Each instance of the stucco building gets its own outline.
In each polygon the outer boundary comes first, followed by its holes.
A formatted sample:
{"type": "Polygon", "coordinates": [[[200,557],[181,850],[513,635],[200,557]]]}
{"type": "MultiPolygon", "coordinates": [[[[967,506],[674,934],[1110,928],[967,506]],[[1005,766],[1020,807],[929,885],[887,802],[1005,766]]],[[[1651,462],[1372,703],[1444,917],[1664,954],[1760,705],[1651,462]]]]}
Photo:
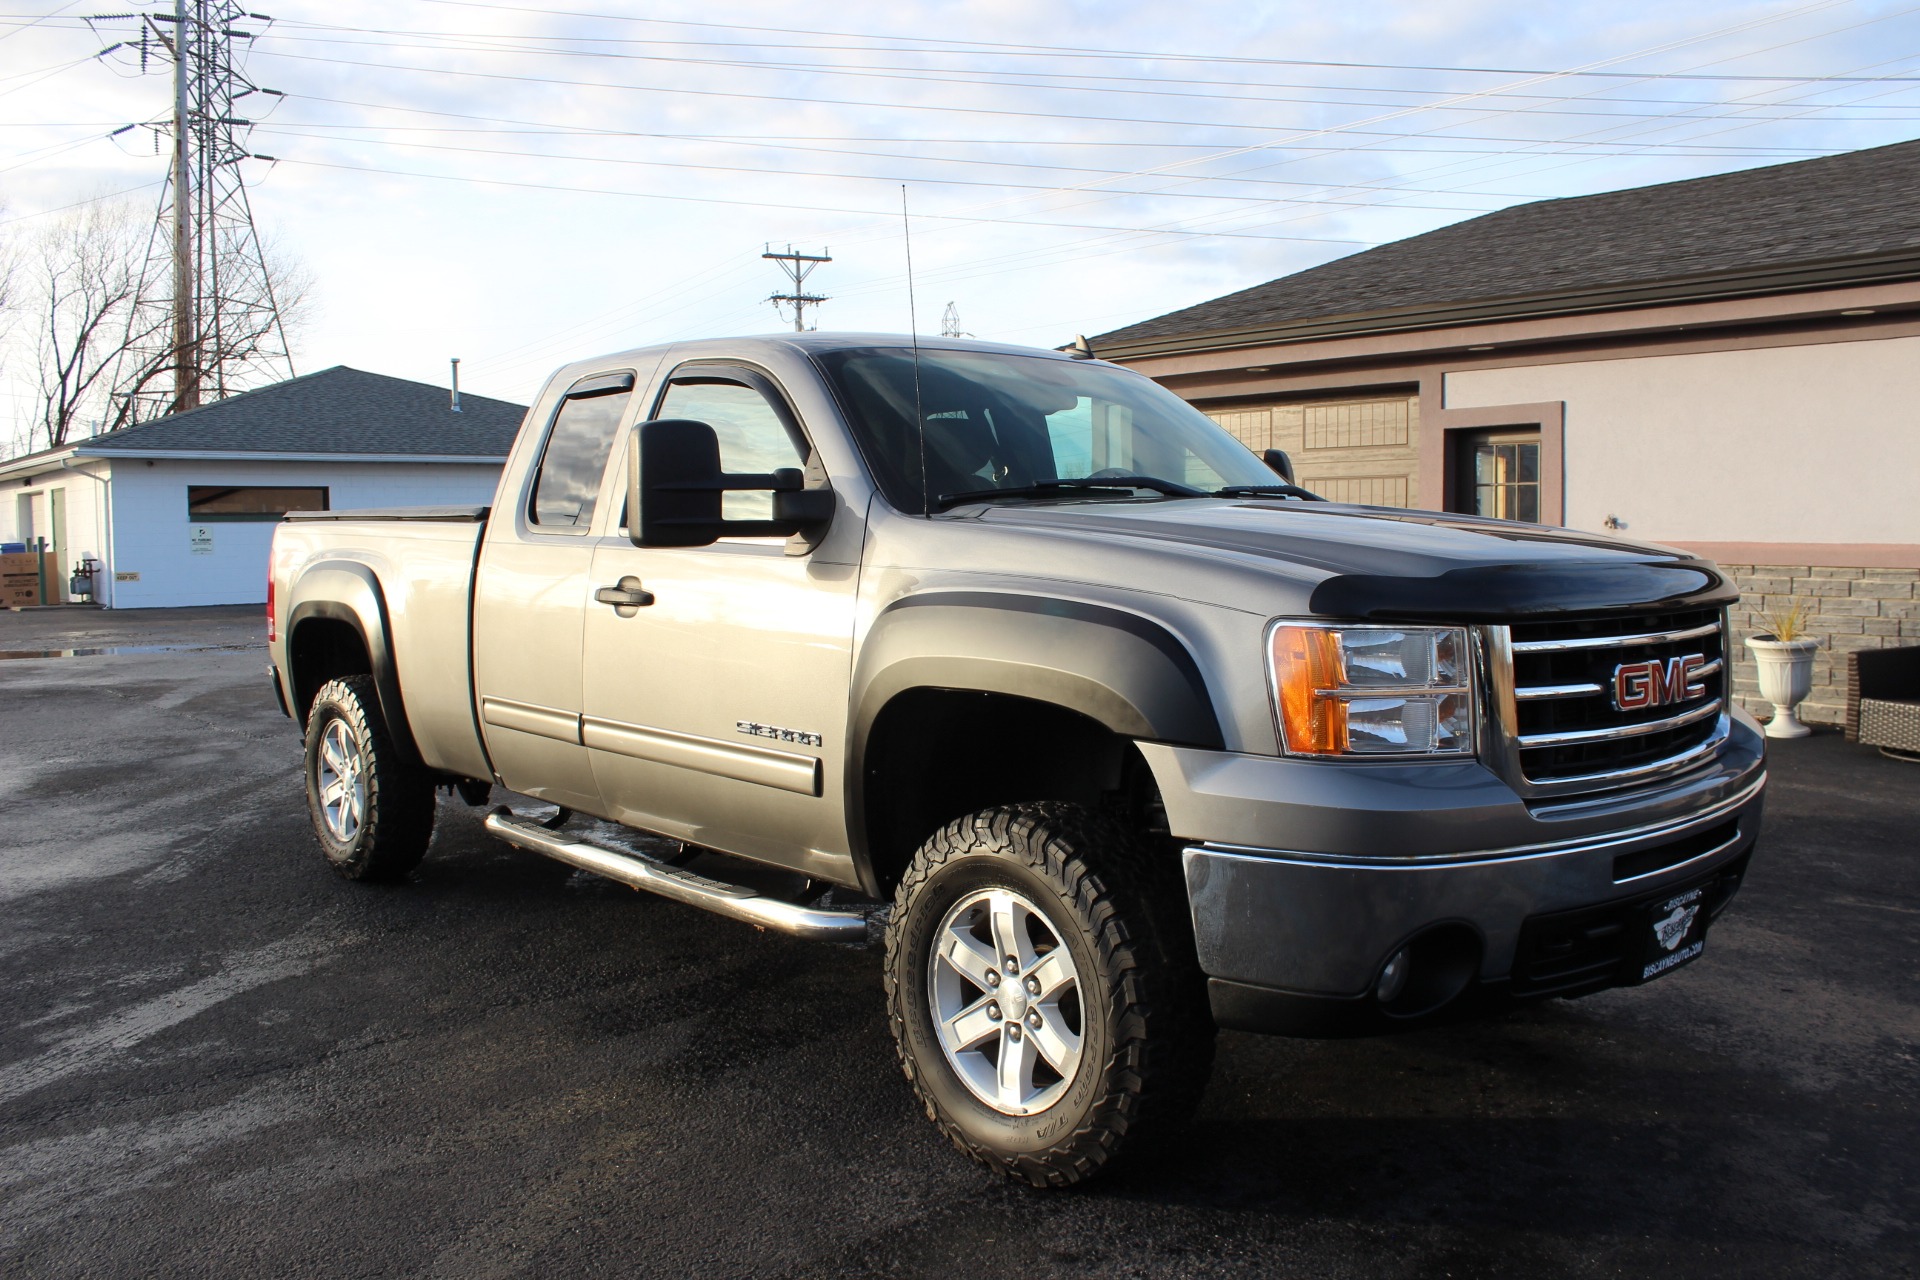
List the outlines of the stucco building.
{"type": "Polygon", "coordinates": [[[94,599],[115,608],[263,603],[273,525],[288,510],[489,503],[525,407],[465,394],[455,410],[448,389],[337,366],[133,427],[0,463],[0,543],[47,541],[64,571],[90,558],[96,563],[94,599]]]}
{"type": "MultiPolygon", "coordinates": [[[[1731,569],[1747,596],[1734,618],[1740,636],[1759,630],[1755,612],[1797,598],[1814,606],[1813,632],[1824,639],[1807,718],[1839,719],[1846,650],[1920,641],[1920,501],[1920,141],[1683,182],[1513,207],[1362,253],[1096,337],[1096,353],[1149,374],[1203,409],[1255,448],[1286,448],[1306,485],[1336,500],[1492,514],[1691,548],[1731,569]]],[[[1735,685],[1757,707],[1749,662],[1735,685]]]]}

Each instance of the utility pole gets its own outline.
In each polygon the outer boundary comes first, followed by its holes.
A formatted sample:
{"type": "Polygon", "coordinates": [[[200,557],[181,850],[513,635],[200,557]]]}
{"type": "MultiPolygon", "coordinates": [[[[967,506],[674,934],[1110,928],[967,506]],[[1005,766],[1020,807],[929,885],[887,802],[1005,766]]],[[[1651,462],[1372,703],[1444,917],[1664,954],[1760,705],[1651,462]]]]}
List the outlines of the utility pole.
{"type": "Polygon", "coordinates": [[[113,373],[113,429],[190,408],[266,381],[292,376],[293,370],[274,279],[257,234],[240,165],[248,159],[273,160],[249,151],[250,117],[285,95],[252,83],[242,66],[245,50],[268,15],[248,12],[237,0],[173,0],[171,11],[88,16],[89,25],[135,21],[138,31],[101,52],[118,55],[142,73],[171,62],[173,99],[170,125],[150,125],[157,138],[170,136],[171,162],[153,226],[135,307],[113,373]]]}
{"type": "Polygon", "coordinates": [[[199,406],[199,367],[196,314],[197,287],[192,254],[193,181],[190,160],[191,147],[188,116],[189,48],[190,34],[186,0],[176,0],[174,22],[173,205],[173,247],[172,280],[173,344],[172,356],[174,391],[172,413],[199,406]]]}
{"type": "Polygon", "coordinates": [[[805,322],[805,309],[810,305],[817,305],[827,300],[827,296],[805,293],[804,287],[807,277],[820,265],[834,260],[824,250],[819,256],[796,252],[790,244],[784,253],[773,252],[769,244],[762,257],[779,263],[791,282],[793,291],[789,293],[775,293],[767,299],[779,309],[783,304],[792,306],[795,332],[806,332],[808,327],[805,322]]]}

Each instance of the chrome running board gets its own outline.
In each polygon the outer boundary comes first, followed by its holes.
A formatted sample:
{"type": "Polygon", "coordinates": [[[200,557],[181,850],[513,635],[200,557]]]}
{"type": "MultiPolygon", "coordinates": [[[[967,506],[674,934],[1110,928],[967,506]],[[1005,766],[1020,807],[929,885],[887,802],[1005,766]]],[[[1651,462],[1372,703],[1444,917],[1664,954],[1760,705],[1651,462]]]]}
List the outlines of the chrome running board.
{"type": "Polygon", "coordinates": [[[510,844],[627,885],[731,918],[798,937],[863,944],[869,940],[868,913],[852,910],[829,910],[791,903],[672,866],[632,850],[616,850],[551,830],[501,807],[489,814],[484,823],[488,832],[510,844]]]}

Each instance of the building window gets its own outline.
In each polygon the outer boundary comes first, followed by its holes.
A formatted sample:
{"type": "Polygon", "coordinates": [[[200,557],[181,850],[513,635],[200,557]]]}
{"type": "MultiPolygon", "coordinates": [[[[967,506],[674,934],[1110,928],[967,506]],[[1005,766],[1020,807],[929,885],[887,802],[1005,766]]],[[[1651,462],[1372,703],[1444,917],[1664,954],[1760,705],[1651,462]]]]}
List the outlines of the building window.
{"type": "Polygon", "coordinates": [[[1506,430],[1464,434],[1459,459],[1456,509],[1475,515],[1536,523],[1540,522],[1540,437],[1537,429],[1520,431],[1506,430]]]}
{"type": "Polygon", "coordinates": [[[275,521],[290,511],[322,511],[330,509],[328,487],[226,486],[188,486],[188,514],[191,521],[275,521]]]}

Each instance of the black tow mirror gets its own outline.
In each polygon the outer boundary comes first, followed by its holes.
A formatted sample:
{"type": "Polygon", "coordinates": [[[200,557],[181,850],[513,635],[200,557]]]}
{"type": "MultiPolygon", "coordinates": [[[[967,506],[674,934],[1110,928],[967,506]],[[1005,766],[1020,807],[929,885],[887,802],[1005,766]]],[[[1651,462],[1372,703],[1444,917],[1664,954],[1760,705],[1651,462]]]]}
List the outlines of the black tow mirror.
{"type": "Polygon", "coordinates": [[[1266,449],[1263,454],[1263,459],[1268,467],[1290,485],[1297,484],[1293,467],[1289,456],[1285,451],[1277,449],[1266,449]]]}
{"type": "Polygon", "coordinates": [[[688,547],[708,545],[723,537],[782,537],[815,532],[831,520],[835,506],[831,489],[805,489],[800,470],[786,467],[767,474],[733,474],[722,472],[717,434],[709,424],[690,420],[662,419],[636,424],[629,447],[628,486],[629,533],[634,544],[645,547],[688,547]],[[771,491],[773,519],[748,521],[724,519],[722,513],[723,495],[730,491],[771,491]]]}

